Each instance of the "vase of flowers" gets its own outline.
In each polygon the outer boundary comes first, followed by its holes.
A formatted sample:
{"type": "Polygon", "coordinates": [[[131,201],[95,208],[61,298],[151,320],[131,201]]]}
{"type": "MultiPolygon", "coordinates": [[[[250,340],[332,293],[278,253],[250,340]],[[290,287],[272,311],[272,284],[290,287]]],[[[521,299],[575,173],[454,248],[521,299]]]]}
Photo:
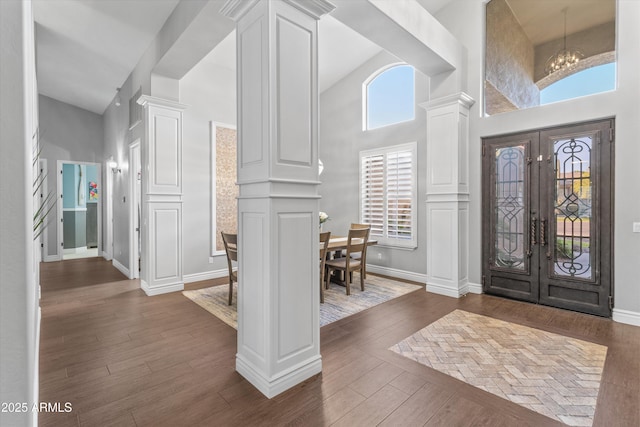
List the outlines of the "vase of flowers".
{"type": "Polygon", "coordinates": [[[324,223],[329,220],[329,216],[324,212],[320,211],[319,214],[319,229],[321,233],[322,231],[323,222],[324,223]]]}

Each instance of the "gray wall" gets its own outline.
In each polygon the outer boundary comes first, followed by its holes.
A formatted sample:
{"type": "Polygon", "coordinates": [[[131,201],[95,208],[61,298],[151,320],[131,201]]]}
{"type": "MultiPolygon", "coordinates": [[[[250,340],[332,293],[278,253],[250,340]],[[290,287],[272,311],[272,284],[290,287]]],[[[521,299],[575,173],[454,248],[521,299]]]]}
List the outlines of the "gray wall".
{"type": "MultiPolygon", "coordinates": [[[[42,158],[47,160],[49,189],[56,192],[56,181],[59,174],[57,170],[57,161],[61,160],[102,163],[103,137],[103,118],[98,114],[40,95],[39,100],[40,139],[42,146],[42,158]]],[[[57,216],[57,209],[51,211],[47,232],[48,247],[45,255],[54,257],[57,253],[57,227],[61,224],[57,216]]]]}
{"type": "Polygon", "coordinates": [[[416,104],[427,101],[429,79],[416,71],[416,103],[415,120],[368,131],[362,131],[362,83],[375,72],[386,65],[399,62],[394,56],[382,52],[345,77],[320,95],[320,157],[324,165],[320,189],[321,196],[320,209],[328,214],[331,219],[322,228],[336,235],[346,235],[351,222],[359,222],[359,151],[417,141],[418,149],[418,180],[417,215],[418,247],[414,250],[407,250],[373,246],[368,252],[367,263],[422,274],[426,273],[426,213],[425,209],[426,181],[426,112],[416,104]]]}
{"type": "MultiPolygon", "coordinates": [[[[136,66],[122,85],[119,95],[122,101],[120,106],[115,105],[115,92],[114,98],[103,114],[104,120],[104,147],[101,158],[105,161],[111,157],[122,166],[122,173],[114,175],[113,186],[113,258],[128,269],[129,265],[129,207],[128,203],[130,199],[128,158],[129,152],[129,144],[144,137],[144,130],[141,124],[129,129],[129,101],[138,90],[142,88],[142,94],[151,95],[159,95],[152,92],[152,73],[156,65],[208,2],[204,0],[180,1],[136,66]]],[[[103,221],[103,241],[107,243],[106,221],[103,221]]],[[[103,218],[106,218],[106,203],[103,203],[103,218]]],[[[184,176],[188,174],[185,167],[184,176]]],[[[189,255],[185,252],[185,259],[189,255]]],[[[177,92],[174,98],[178,99],[177,92]]]]}
{"type": "Polygon", "coordinates": [[[236,125],[236,72],[232,70],[202,61],[180,80],[180,102],[189,106],[184,112],[183,133],[183,222],[184,274],[188,275],[218,270],[226,270],[227,266],[225,255],[214,257],[213,264],[208,264],[211,253],[211,237],[214,232],[211,228],[211,146],[210,121],[231,125],[236,125]]]}

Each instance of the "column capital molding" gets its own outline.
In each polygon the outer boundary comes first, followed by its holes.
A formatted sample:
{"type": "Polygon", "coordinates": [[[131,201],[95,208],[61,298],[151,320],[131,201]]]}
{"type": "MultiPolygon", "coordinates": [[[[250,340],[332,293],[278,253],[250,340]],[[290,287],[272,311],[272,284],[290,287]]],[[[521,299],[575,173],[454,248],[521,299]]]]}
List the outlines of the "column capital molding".
{"type": "Polygon", "coordinates": [[[464,107],[464,108],[469,109],[475,104],[475,100],[469,95],[463,92],[435,99],[422,103],[418,105],[426,110],[430,110],[443,107],[457,104],[464,107]]]}
{"type": "MultiPolygon", "coordinates": [[[[321,17],[335,9],[335,5],[326,0],[283,0],[284,2],[301,11],[318,21],[321,17]]],[[[261,0],[228,0],[220,10],[221,14],[237,22],[241,18],[261,0]]]]}
{"type": "Polygon", "coordinates": [[[178,111],[184,111],[189,105],[182,104],[175,101],[169,100],[148,95],[142,95],[135,101],[144,107],[148,105],[158,106],[178,111]]]}
{"type": "Polygon", "coordinates": [[[310,16],[315,19],[318,20],[324,15],[332,11],[337,7],[330,2],[326,0],[283,0],[287,3],[310,16]]]}
{"type": "Polygon", "coordinates": [[[236,22],[241,18],[261,0],[228,0],[219,11],[220,14],[231,19],[236,22]]]}

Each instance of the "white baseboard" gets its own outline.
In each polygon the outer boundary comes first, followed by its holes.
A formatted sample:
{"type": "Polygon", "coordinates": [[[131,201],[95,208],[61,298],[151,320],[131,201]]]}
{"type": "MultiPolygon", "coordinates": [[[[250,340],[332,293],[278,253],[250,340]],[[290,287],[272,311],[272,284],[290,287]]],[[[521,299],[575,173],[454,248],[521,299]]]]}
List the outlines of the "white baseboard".
{"type": "Polygon", "coordinates": [[[636,326],[640,326],[640,312],[637,312],[626,310],[614,308],[612,312],[612,319],[617,322],[631,325],[636,326]]]}
{"type": "Polygon", "coordinates": [[[420,283],[426,283],[426,274],[417,273],[413,272],[386,267],[368,264],[366,266],[367,271],[375,274],[379,274],[402,279],[409,280],[420,283]]]}
{"type": "Polygon", "coordinates": [[[317,356],[312,359],[290,369],[283,375],[275,379],[267,379],[249,362],[243,358],[242,354],[236,354],[236,371],[241,375],[255,387],[265,396],[270,399],[287,390],[299,384],[309,378],[322,372],[322,363],[321,356],[317,356]]]}
{"type": "Polygon", "coordinates": [[[183,277],[183,281],[186,285],[186,283],[191,283],[201,281],[214,279],[228,276],[228,269],[227,268],[206,272],[190,274],[185,274],[183,277]]]}
{"type": "Polygon", "coordinates": [[[482,285],[480,284],[468,282],[468,289],[470,293],[477,294],[482,294],[483,292],[482,285]]]}
{"type": "Polygon", "coordinates": [[[167,293],[176,292],[184,290],[184,283],[182,282],[173,283],[161,285],[159,285],[152,287],[145,281],[141,279],[140,281],[142,290],[149,296],[153,296],[167,293]]]}
{"type": "Polygon", "coordinates": [[[426,291],[437,294],[451,297],[456,298],[460,298],[464,293],[459,289],[447,286],[441,284],[427,283],[426,286],[426,291]]]}
{"type": "Polygon", "coordinates": [[[112,259],[111,255],[110,255],[105,251],[101,251],[101,256],[107,261],[111,261],[112,259]]]}
{"type": "Polygon", "coordinates": [[[112,265],[121,272],[128,278],[130,278],[130,273],[128,268],[127,268],[116,259],[114,257],[112,260],[112,265]]]}
{"type": "Polygon", "coordinates": [[[58,255],[57,254],[55,255],[45,255],[43,262],[54,262],[61,261],[62,258],[58,255]]]}

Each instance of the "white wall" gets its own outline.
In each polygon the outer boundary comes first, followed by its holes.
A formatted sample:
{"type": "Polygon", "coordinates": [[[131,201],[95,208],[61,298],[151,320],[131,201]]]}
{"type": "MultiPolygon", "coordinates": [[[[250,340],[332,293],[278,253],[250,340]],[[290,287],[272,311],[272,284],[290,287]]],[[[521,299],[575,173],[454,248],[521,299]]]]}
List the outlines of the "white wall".
{"type": "MultiPolygon", "coordinates": [[[[101,162],[103,147],[103,120],[102,116],[48,97],[40,95],[39,100],[40,134],[40,142],[42,146],[42,158],[47,159],[48,172],[47,173],[48,189],[55,193],[57,180],[59,173],[57,169],[57,160],[63,160],[89,162],[101,162]]],[[[57,227],[62,225],[57,217],[57,209],[53,209],[50,214],[47,230],[48,246],[44,256],[55,256],[57,252],[57,227]]],[[[105,194],[102,187],[100,191],[101,197],[105,194]]]]}
{"type": "MultiPolygon", "coordinates": [[[[129,99],[142,87],[142,94],[153,95],[152,88],[152,73],[155,66],[193,20],[208,3],[204,0],[181,1],[169,17],[136,66],[121,87],[119,94],[121,101],[121,106],[116,106],[113,100],[104,113],[104,148],[102,154],[103,163],[111,157],[122,166],[122,173],[115,175],[113,183],[113,258],[128,269],[129,265],[129,204],[130,196],[129,181],[128,148],[129,144],[144,137],[144,130],[141,124],[129,130],[129,99]]],[[[103,220],[103,242],[107,241],[107,234],[106,225],[103,220]]],[[[106,203],[103,203],[103,218],[106,218],[106,203]]],[[[178,94],[174,93],[174,100],[178,99],[178,94]]]]}
{"type": "MultiPolygon", "coordinates": [[[[35,63],[31,1],[3,0],[0,4],[0,190],[2,197],[0,208],[0,402],[26,402],[30,408],[38,397],[38,370],[39,318],[38,295],[34,271],[34,248],[32,232],[33,201],[32,194],[32,137],[37,127],[37,93],[35,85],[35,63]]],[[[0,426],[28,426],[37,424],[37,413],[2,412],[0,414],[0,426]]]]}
{"type": "Polygon", "coordinates": [[[418,187],[417,212],[418,248],[414,250],[393,249],[374,246],[368,250],[367,263],[421,274],[426,274],[426,213],[425,209],[426,191],[426,113],[418,104],[427,100],[429,78],[416,71],[415,120],[368,131],[362,131],[362,83],[374,73],[388,64],[400,62],[397,58],[383,51],[352,72],[320,95],[320,129],[319,156],[324,165],[324,171],[320,178],[322,184],[319,189],[321,195],[320,210],[326,212],[332,219],[324,225],[323,229],[337,235],[346,235],[351,223],[359,221],[359,151],[417,141],[418,147],[418,187]]]}
{"type": "Polygon", "coordinates": [[[214,257],[213,264],[208,263],[211,252],[211,237],[215,231],[211,229],[211,146],[210,121],[232,125],[236,125],[236,71],[202,61],[180,80],[180,102],[189,106],[184,112],[183,127],[183,222],[184,276],[219,270],[226,272],[227,265],[225,255],[214,257]]]}
{"type": "Polygon", "coordinates": [[[640,183],[637,172],[640,155],[640,145],[637,141],[640,134],[640,105],[637,98],[640,93],[640,80],[636,72],[640,67],[640,56],[637,44],[640,39],[640,3],[636,0],[618,0],[618,23],[618,89],[615,91],[488,117],[481,117],[484,39],[484,0],[459,0],[453,2],[435,16],[468,48],[468,92],[478,102],[472,107],[470,125],[470,174],[472,178],[470,189],[470,282],[481,283],[481,189],[480,185],[481,169],[481,137],[496,135],[610,117],[616,117],[615,168],[615,299],[614,320],[617,316],[616,311],[623,310],[631,312],[625,320],[640,322],[640,275],[638,269],[638,255],[640,251],[640,234],[632,232],[632,223],[640,221],[640,183]]]}

